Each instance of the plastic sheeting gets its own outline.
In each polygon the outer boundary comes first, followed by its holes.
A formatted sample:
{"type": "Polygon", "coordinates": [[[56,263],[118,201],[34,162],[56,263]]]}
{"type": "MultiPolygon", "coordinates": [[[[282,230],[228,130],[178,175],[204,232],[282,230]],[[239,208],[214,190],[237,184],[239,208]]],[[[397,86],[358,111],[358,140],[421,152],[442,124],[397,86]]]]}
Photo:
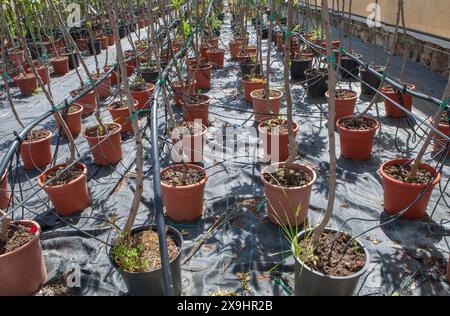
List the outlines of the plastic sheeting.
{"type": "MultiPolygon", "coordinates": [[[[264,194],[259,174],[264,165],[252,163],[241,157],[224,161],[220,157],[206,157],[204,165],[209,175],[206,191],[204,217],[197,222],[185,224],[166,222],[183,232],[185,240],[183,254],[187,255],[195,243],[215,221],[217,216],[229,211],[231,219],[218,229],[183,268],[183,295],[206,295],[219,290],[232,290],[241,295],[288,295],[292,294],[294,262],[290,257],[289,244],[278,227],[268,221],[260,202],[264,194]],[[244,287],[241,273],[249,273],[248,287],[244,287]]],[[[93,205],[78,216],[60,221],[43,202],[48,202],[44,192],[35,193],[39,171],[27,172],[20,166],[18,170],[25,202],[23,213],[20,208],[14,215],[18,217],[36,218],[45,230],[42,237],[45,258],[50,282],[78,269],[81,273],[81,286],[73,292],[78,295],[126,295],[126,288],[119,274],[111,265],[107,255],[109,248],[96,239],[109,242],[116,233],[105,221],[117,217],[119,226],[123,226],[135,188],[133,174],[134,143],[132,137],[125,137],[123,146],[124,160],[116,166],[101,168],[94,165],[91,155],[82,160],[89,165],[89,185],[93,205]]],[[[373,230],[360,239],[368,248],[371,256],[369,272],[362,278],[357,295],[445,295],[450,293],[444,274],[445,264],[448,258],[448,248],[443,238],[434,234],[443,233],[439,226],[440,220],[449,217],[449,210],[441,200],[433,218],[414,222],[398,220],[392,224],[373,230]]],[[[395,144],[397,124],[406,128],[405,122],[384,118],[383,104],[379,103],[382,127],[376,138],[373,158],[367,163],[338,159],[338,180],[335,210],[331,225],[337,229],[345,219],[352,217],[366,218],[372,221],[354,221],[345,226],[345,230],[356,235],[386,220],[382,206],[383,192],[378,169],[383,161],[399,156],[395,144]]],[[[326,99],[306,99],[301,85],[293,84],[293,92],[295,121],[301,126],[297,140],[300,145],[300,161],[311,164],[317,170],[318,178],[313,190],[309,215],[311,224],[317,222],[327,203],[328,144],[326,122],[326,99]]],[[[244,101],[239,81],[239,67],[234,63],[226,62],[226,67],[213,73],[212,88],[207,94],[212,98],[209,117],[211,121],[207,136],[208,149],[216,148],[216,153],[233,152],[234,142],[224,142],[221,134],[225,127],[246,130],[255,124],[250,114],[232,109],[251,111],[251,106],[244,101]]],[[[145,141],[145,179],[144,192],[136,226],[153,221],[153,197],[150,142],[147,129],[145,141]]],[[[441,97],[445,81],[416,64],[408,64],[408,81],[414,82],[420,91],[441,97]]],[[[49,107],[42,93],[29,98],[15,97],[16,107],[27,124],[49,107]]],[[[54,78],[52,88],[56,101],[62,101],[67,94],[78,86],[77,75],[73,71],[62,78],[54,78]]],[[[12,119],[6,104],[2,99],[1,152],[5,153],[12,131],[20,129],[12,119]]],[[[274,52],[272,87],[282,87],[281,54],[274,52]]],[[[230,23],[228,17],[220,35],[221,45],[227,45],[231,37],[230,23]]],[[[354,48],[360,53],[371,54],[371,47],[355,39],[354,48]]],[[[87,142],[80,135],[76,141],[80,154],[88,151],[87,142]]],[[[63,161],[68,154],[67,144],[59,147],[58,161],[63,161]]],[[[404,147],[408,134],[402,128],[398,135],[398,143],[404,147]]],[[[414,108],[429,113],[434,112],[418,100],[414,108]]],[[[166,145],[162,154],[165,167],[169,163],[170,153],[166,145]]],[[[402,59],[394,58],[393,74],[397,74],[402,59]]],[[[54,121],[50,117],[44,124],[45,128],[55,129],[54,121]]],[[[435,189],[430,207],[434,206],[439,196],[439,190],[435,189]]],[[[96,123],[92,116],[83,119],[84,126],[96,123]]],[[[162,136],[164,111],[162,106],[159,112],[162,136]]],[[[360,112],[368,102],[359,99],[357,108],[360,112]]],[[[254,135],[249,137],[249,143],[258,144],[259,139],[254,135]]],[[[443,178],[448,180],[449,170],[447,161],[443,178]]],[[[94,66],[93,56],[86,59],[92,70],[94,66]]],[[[23,200],[16,185],[15,192],[18,201],[23,200]]],[[[359,91],[359,84],[353,82],[350,87],[359,91]]],[[[102,108],[102,116],[109,117],[106,108],[102,108]]],[[[146,124],[146,118],[140,118],[141,125],[146,124]]],[[[284,104],[281,113],[287,113],[284,104]]],[[[110,61],[116,52],[111,51],[110,61]]],[[[177,118],[182,112],[177,109],[177,118]]]]}

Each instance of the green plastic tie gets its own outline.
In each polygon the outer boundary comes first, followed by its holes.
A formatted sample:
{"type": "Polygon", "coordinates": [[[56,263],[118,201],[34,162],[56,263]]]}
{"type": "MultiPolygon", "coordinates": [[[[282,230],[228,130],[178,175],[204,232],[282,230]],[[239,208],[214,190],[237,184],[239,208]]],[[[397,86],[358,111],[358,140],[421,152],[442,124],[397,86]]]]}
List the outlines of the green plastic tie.
{"type": "Polygon", "coordinates": [[[256,214],[260,214],[260,212],[261,212],[263,208],[266,203],[266,198],[264,197],[260,202],[258,205],[256,210],[256,214]]]}
{"type": "Polygon", "coordinates": [[[271,16],[270,14],[268,18],[269,20],[270,21],[275,22],[277,18],[275,14],[271,14],[271,16]]]}
{"type": "Polygon", "coordinates": [[[329,56],[326,57],[326,61],[328,62],[332,62],[333,66],[336,64],[336,53],[337,52],[333,51],[331,57],[329,56]]]}
{"type": "Polygon", "coordinates": [[[45,62],[46,60],[47,62],[49,58],[48,57],[47,51],[44,51],[41,56],[41,60],[45,62]]]}
{"type": "Polygon", "coordinates": [[[7,73],[6,71],[2,73],[2,77],[4,78],[8,81],[12,81],[12,79],[8,73],[8,71],[7,73]]]}
{"type": "Polygon", "coordinates": [[[450,98],[447,99],[442,101],[441,104],[440,110],[443,111],[445,111],[449,106],[450,102],[450,98]]]}
{"type": "Polygon", "coordinates": [[[162,78],[158,78],[158,82],[161,86],[166,84],[166,80],[162,78]]]}
{"type": "Polygon", "coordinates": [[[293,36],[295,34],[293,32],[286,30],[284,33],[286,39],[288,39],[288,38],[293,36]]]}

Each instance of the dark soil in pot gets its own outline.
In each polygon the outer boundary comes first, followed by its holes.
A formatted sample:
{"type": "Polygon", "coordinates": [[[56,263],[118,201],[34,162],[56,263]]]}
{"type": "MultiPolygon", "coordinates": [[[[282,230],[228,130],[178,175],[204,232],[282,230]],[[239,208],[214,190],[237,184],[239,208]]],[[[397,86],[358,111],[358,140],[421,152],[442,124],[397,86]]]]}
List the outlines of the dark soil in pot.
{"type": "Polygon", "coordinates": [[[91,137],[97,137],[106,136],[106,130],[108,131],[108,134],[112,134],[113,133],[119,128],[117,125],[113,124],[105,124],[106,129],[101,129],[100,126],[96,126],[88,128],[87,128],[85,132],[86,136],[91,137]]]}
{"type": "Polygon", "coordinates": [[[141,75],[144,80],[148,83],[156,84],[156,82],[159,76],[159,73],[157,69],[141,69],[141,75]]]}
{"type": "Polygon", "coordinates": [[[367,130],[373,128],[377,125],[375,121],[362,117],[364,118],[349,118],[342,120],[341,125],[343,127],[347,129],[354,130],[367,130]]]}
{"type": "MultiPolygon", "coordinates": [[[[362,83],[361,89],[361,93],[365,95],[375,95],[376,91],[379,87],[381,83],[381,79],[370,73],[367,69],[363,68],[359,68],[360,76],[361,80],[366,83],[362,83]],[[375,90],[371,89],[372,86],[375,90]]],[[[378,73],[382,74],[384,71],[384,67],[380,66],[379,66],[374,67],[378,73]]]]}
{"type": "Polygon", "coordinates": [[[47,130],[43,129],[39,129],[37,130],[33,130],[28,133],[25,137],[24,140],[30,142],[36,141],[44,139],[50,135],[50,132],[47,130]]]}
{"type": "Polygon", "coordinates": [[[434,175],[428,170],[421,168],[419,168],[417,172],[415,177],[411,178],[409,177],[411,170],[410,164],[406,165],[397,164],[397,165],[388,166],[383,170],[387,175],[394,179],[405,183],[426,184],[434,179],[434,175]]]}
{"type": "Polygon", "coordinates": [[[306,172],[302,170],[296,170],[284,168],[280,168],[271,173],[264,173],[264,177],[266,181],[274,185],[285,187],[301,187],[306,185],[312,181],[311,175],[306,172]]]}
{"type": "Polygon", "coordinates": [[[369,264],[369,254],[366,248],[359,242],[355,240],[348,234],[344,232],[337,234],[337,230],[325,229],[324,233],[320,237],[319,245],[315,247],[312,240],[312,230],[304,231],[299,234],[297,251],[293,248],[296,259],[295,286],[295,294],[299,296],[350,296],[354,294],[360,277],[367,271],[369,264]]]}
{"type": "Polygon", "coordinates": [[[48,174],[45,180],[46,181],[48,186],[56,186],[63,185],[69,183],[78,178],[82,175],[84,170],[80,166],[74,165],[66,169],[67,168],[63,168],[57,169],[53,171],[48,174]]]}
{"type": "Polygon", "coordinates": [[[305,71],[305,76],[307,81],[306,88],[308,97],[316,98],[320,97],[324,97],[326,92],[328,89],[328,83],[327,85],[328,78],[327,69],[311,69],[305,71]]]}
{"type": "Polygon", "coordinates": [[[185,186],[199,183],[204,179],[206,175],[204,171],[188,167],[187,169],[183,168],[184,169],[177,169],[173,168],[168,170],[168,171],[161,175],[161,181],[169,185],[176,186],[185,186]]]}
{"type": "MultiPolygon", "coordinates": [[[[142,296],[161,296],[165,294],[162,269],[160,260],[159,241],[156,225],[151,225],[137,228],[132,230],[129,238],[117,240],[115,245],[110,252],[110,259],[112,263],[120,272],[129,291],[129,295],[142,296]]],[[[174,294],[178,296],[181,295],[182,286],[181,277],[181,252],[183,239],[181,234],[175,229],[171,227],[167,227],[166,236],[170,266],[173,282],[174,294]]]]}
{"type": "Polygon", "coordinates": [[[7,235],[8,233],[8,240],[4,243],[0,238],[0,255],[2,255],[13,251],[17,249],[31,241],[34,237],[36,232],[36,227],[30,223],[15,223],[9,225],[7,235]]]}

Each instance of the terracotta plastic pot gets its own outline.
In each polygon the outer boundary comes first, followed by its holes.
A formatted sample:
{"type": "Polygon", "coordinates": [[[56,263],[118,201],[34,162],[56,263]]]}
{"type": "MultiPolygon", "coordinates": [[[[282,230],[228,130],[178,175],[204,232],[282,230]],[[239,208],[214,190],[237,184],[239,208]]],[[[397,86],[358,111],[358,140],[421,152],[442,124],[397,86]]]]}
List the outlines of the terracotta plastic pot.
{"type": "MultiPolygon", "coordinates": [[[[97,87],[96,85],[95,91],[100,98],[105,98],[111,96],[112,92],[111,87],[112,83],[111,82],[111,75],[108,75],[97,87]]],[[[102,76],[98,77],[97,76],[93,76],[93,80],[95,81],[99,81],[100,80],[102,76]]]]}
{"type": "Polygon", "coordinates": [[[266,83],[265,84],[265,80],[261,81],[248,80],[242,79],[243,87],[244,87],[245,99],[248,102],[252,103],[253,101],[251,94],[253,91],[263,89],[266,83]]]}
{"type": "Polygon", "coordinates": [[[278,51],[282,51],[284,48],[284,42],[285,42],[284,38],[283,33],[277,33],[276,36],[276,41],[277,49],[278,51]]]}
{"type": "Polygon", "coordinates": [[[42,168],[46,166],[52,162],[51,138],[54,135],[50,132],[46,138],[31,142],[24,140],[23,141],[20,146],[20,153],[26,170],[32,170],[38,168],[42,168]]]}
{"type": "Polygon", "coordinates": [[[20,90],[22,95],[27,97],[32,95],[34,91],[38,88],[38,84],[37,79],[34,74],[25,74],[27,75],[22,75],[16,79],[15,80],[20,90]]]}
{"type": "MultiPolygon", "coordinates": [[[[411,95],[404,93],[400,92],[397,94],[394,90],[384,86],[381,90],[384,95],[398,104],[403,105],[407,110],[411,111],[412,107],[413,99],[411,95]]],[[[388,117],[399,118],[406,117],[406,113],[396,106],[389,100],[385,98],[384,101],[386,113],[388,117]]],[[[407,84],[408,88],[415,90],[415,86],[411,84],[407,84]]]]}
{"type": "MultiPolygon", "coordinates": [[[[113,262],[110,263],[119,271],[125,283],[128,290],[128,294],[131,296],[161,296],[165,295],[164,278],[162,268],[149,272],[129,272],[121,269],[113,262]]],[[[166,234],[173,239],[180,250],[179,254],[169,263],[173,284],[173,291],[175,296],[180,296],[182,292],[181,262],[183,243],[183,238],[181,233],[173,227],[166,226],[166,234]]],[[[136,228],[131,231],[131,236],[142,231],[150,230],[157,231],[157,225],[151,225],[149,226],[144,226],[136,228]]]]}
{"type": "Polygon", "coordinates": [[[69,68],[68,57],[66,56],[62,56],[64,57],[54,58],[53,57],[52,62],[54,70],[57,75],[64,75],[68,73],[69,72],[69,68]]]}
{"type": "MultiPolygon", "coordinates": [[[[288,159],[289,155],[289,138],[288,134],[274,134],[270,131],[268,131],[264,126],[264,122],[259,124],[258,129],[261,137],[263,141],[264,155],[264,161],[273,163],[284,162],[288,159]]],[[[293,122],[293,129],[295,137],[296,137],[299,130],[299,127],[297,123],[293,122]]]]}
{"type": "Polygon", "coordinates": [[[48,83],[50,80],[49,70],[48,70],[47,66],[42,66],[38,68],[37,69],[39,76],[43,82],[44,84],[48,84],[48,83]]]}
{"type": "Polygon", "coordinates": [[[184,155],[189,159],[184,162],[193,163],[203,162],[203,153],[204,149],[205,137],[207,131],[207,127],[204,125],[202,125],[203,129],[202,133],[195,135],[188,135],[180,134],[176,129],[171,132],[171,136],[173,145],[172,150],[172,158],[175,162],[179,162],[183,161],[184,155]]]}
{"type": "Polygon", "coordinates": [[[66,164],[57,165],[49,169],[42,173],[38,180],[39,185],[47,194],[50,200],[53,204],[58,214],[62,216],[70,216],[84,209],[90,205],[90,201],[87,183],[87,175],[88,173],[86,165],[79,163],[75,163],[79,168],[83,169],[83,173],[77,178],[67,184],[54,186],[44,185],[49,173],[50,173],[61,168],[66,168],[66,164]]]}
{"type": "Polygon", "coordinates": [[[78,38],[80,39],[76,39],[75,41],[79,49],[80,50],[82,51],[87,50],[88,46],[88,39],[86,38],[78,38]]]}
{"type": "Polygon", "coordinates": [[[183,82],[181,85],[179,82],[175,82],[172,84],[173,88],[173,92],[174,98],[176,105],[181,107],[184,102],[183,99],[184,99],[184,95],[189,93],[188,92],[190,91],[190,95],[195,95],[195,87],[196,83],[194,79],[190,81],[190,86],[188,86],[188,82],[183,82]]]}
{"type": "MultiPolygon", "coordinates": [[[[294,287],[296,296],[350,296],[354,295],[360,279],[367,271],[370,265],[370,256],[368,250],[361,242],[356,239],[355,241],[363,250],[365,254],[365,265],[361,270],[351,275],[342,277],[326,275],[316,271],[307,266],[301,259],[295,255],[295,246],[292,244],[292,252],[294,253],[295,261],[295,283],[294,287]]],[[[298,243],[304,239],[306,233],[311,234],[311,230],[303,231],[298,235],[298,243]]],[[[337,231],[325,228],[326,233],[337,231]]]]}
{"type": "Polygon", "coordinates": [[[261,89],[251,92],[251,96],[253,101],[253,109],[255,113],[255,121],[261,122],[265,120],[274,118],[274,116],[278,114],[280,110],[281,102],[281,98],[283,97],[283,93],[278,90],[271,90],[278,92],[279,96],[274,97],[270,97],[268,102],[266,99],[262,98],[256,96],[257,93],[263,89],[261,89]]]}
{"type": "MultiPolygon", "coordinates": [[[[112,71],[110,76],[111,86],[117,85],[120,80],[120,74],[118,70],[116,69],[112,71]]],[[[105,66],[104,69],[105,72],[107,72],[114,66],[105,66]]]]}
{"type": "Polygon", "coordinates": [[[422,219],[426,214],[427,207],[434,187],[439,183],[441,176],[434,168],[422,162],[421,167],[425,168],[436,176],[433,182],[426,190],[417,201],[415,201],[421,193],[427,186],[427,184],[421,184],[405,183],[394,179],[388,176],[384,171],[388,166],[399,164],[405,164],[411,161],[410,159],[394,159],[383,164],[380,168],[380,172],[382,177],[384,190],[384,208],[387,213],[392,214],[397,214],[408,208],[408,209],[401,217],[405,219],[422,219]]]}
{"type": "MultiPolygon", "coordinates": [[[[74,137],[78,136],[81,131],[82,125],[82,119],[83,107],[80,105],[75,103],[74,106],[78,106],[79,109],[77,111],[65,114],[64,116],[61,112],[61,114],[72,136],[74,137]]],[[[63,136],[65,133],[64,131],[61,127],[58,121],[56,120],[57,127],[61,132],[63,136]]]]}
{"type": "Polygon", "coordinates": [[[312,179],[310,183],[302,187],[291,187],[289,188],[273,185],[265,180],[264,175],[269,172],[273,172],[279,168],[284,167],[284,163],[276,163],[267,167],[261,172],[261,176],[264,186],[266,198],[266,206],[268,214],[268,218],[275,224],[279,225],[279,224],[295,226],[303,225],[307,218],[312,188],[313,185],[316,180],[316,174],[314,170],[307,166],[299,164],[292,164],[291,168],[295,170],[301,170],[308,173],[312,179]]]}
{"type": "MultiPolygon", "coordinates": [[[[448,147],[450,152],[450,141],[445,141],[445,139],[439,135],[435,134],[434,137],[433,147],[435,151],[440,151],[444,150],[444,147],[448,147]]],[[[438,130],[445,135],[449,136],[450,138],[450,125],[441,123],[438,127],[438,130]]],[[[432,122],[431,118],[430,120],[430,124],[432,122]]]]}
{"type": "Polygon", "coordinates": [[[85,130],[84,136],[88,143],[92,153],[94,160],[95,164],[102,166],[114,165],[122,160],[121,135],[121,125],[117,123],[108,123],[118,126],[117,130],[111,133],[106,136],[94,136],[96,137],[87,136],[85,130]]]}
{"type": "MultiPolygon", "coordinates": [[[[131,114],[130,113],[128,107],[124,108],[115,108],[110,105],[108,109],[112,117],[114,122],[120,124],[122,128],[121,132],[125,133],[133,130],[132,127],[132,123],[130,119],[131,114]]],[[[134,100],[134,107],[137,108],[139,104],[137,100],[134,100]]]]}
{"type": "Polygon", "coordinates": [[[208,50],[207,54],[210,62],[215,68],[223,68],[224,66],[224,64],[225,50],[221,49],[217,49],[213,50],[208,50]]]}
{"type": "MultiPolygon", "coordinates": [[[[91,90],[88,92],[75,102],[78,104],[82,105],[83,109],[83,114],[89,114],[95,112],[97,107],[97,100],[95,95],[94,90],[91,90]]],[[[70,93],[71,97],[75,97],[76,93],[73,91],[70,93]]]]}
{"type": "Polygon", "coordinates": [[[183,107],[183,111],[184,119],[188,122],[192,122],[196,120],[201,120],[202,125],[208,126],[209,123],[208,118],[209,111],[210,97],[203,95],[199,95],[195,97],[198,101],[191,100],[185,103],[183,107]]]}
{"type": "Polygon", "coordinates": [[[8,172],[4,171],[6,172],[3,175],[0,180],[0,209],[3,210],[7,209],[10,203],[11,194],[8,183],[8,172]]]}
{"type": "Polygon", "coordinates": [[[138,109],[150,108],[150,100],[152,95],[155,88],[155,86],[151,83],[147,83],[147,89],[143,91],[139,91],[131,90],[131,94],[133,98],[134,99],[138,101],[138,109]]]}
{"type": "Polygon", "coordinates": [[[41,229],[38,223],[33,221],[23,221],[12,222],[16,224],[31,224],[37,229],[32,239],[26,244],[8,253],[0,255],[0,296],[26,296],[31,295],[37,291],[45,282],[47,277],[47,273],[40,241],[41,229]]]}
{"type": "Polygon", "coordinates": [[[24,63],[25,63],[25,58],[24,51],[22,50],[15,50],[17,51],[10,52],[8,53],[8,57],[13,64],[18,67],[24,63]]]}
{"type": "Polygon", "coordinates": [[[109,46],[108,41],[108,37],[106,36],[102,36],[101,39],[101,49],[103,50],[107,50],[105,49],[109,46]]]}
{"type": "Polygon", "coordinates": [[[367,160],[371,157],[375,134],[380,126],[379,122],[374,119],[364,116],[364,119],[368,120],[374,123],[375,127],[365,130],[354,130],[348,129],[342,126],[343,121],[348,118],[352,118],[352,116],[344,117],[337,121],[336,125],[339,131],[340,140],[341,156],[348,159],[359,160],[367,160]]]}
{"type": "Polygon", "coordinates": [[[196,89],[210,89],[211,87],[211,75],[212,65],[210,64],[207,64],[199,66],[196,65],[190,66],[191,73],[193,76],[193,78],[196,82],[196,89]]]}
{"type": "Polygon", "coordinates": [[[229,43],[229,46],[231,57],[235,61],[242,50],[243,46],[243,43],[240,41],[233,41],[229,43]]]}
{"type": "MultiPolygon", "coordinates": [[[[351,90],[345,90],[344,88],[344,91],[350,92],[353,96],[349,98],[336,98],[335,101],[335,115],[336,121],[343,117],[345,117],[352,116],[354,112],[357,100],[357,93],[351,90]]],[[[327,101],[329,105],[329,91],[327,91],[325,95],[326,95],[327,101]]]]}
{"type": "MultiPolygon", "coordinates": [[[[189,167],[197,170],[201,170],[205,172],[205,176],[199,183],[186,186],[174,186],[168,185],[161,181],[161,188],[163,196],[164,204],[165,205],[168,217],[175,221],[182,222],[191,222],[202,217],[205,186],[208,179],[208,173],[201,167],[196,165],[188,164],[189,167]]],[[[181,164],[166,168],[161,171],[161,175],[163,175],[171,168],[181,169],[185,166],[181,164]]]]}

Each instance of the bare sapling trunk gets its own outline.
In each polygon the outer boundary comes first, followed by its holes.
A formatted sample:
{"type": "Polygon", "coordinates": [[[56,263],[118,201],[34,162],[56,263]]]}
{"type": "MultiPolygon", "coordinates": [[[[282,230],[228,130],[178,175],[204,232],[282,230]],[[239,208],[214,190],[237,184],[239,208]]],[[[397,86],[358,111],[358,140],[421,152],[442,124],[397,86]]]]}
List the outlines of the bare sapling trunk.
{"type": "MultiPolygon", "coordinates": [[[[398,32],[401,14],[403,4],[403,0],[398,0],[398,6],[396,22],[395,28],[392,45],[391,45],[386,62],[384,71],[385,73],[386,74],[391,65],[393,56],[395,54],[397,46],[398,40],[398,32]]],[[[377,93],[376,93],[369,105],[360,115],[360,117],[361,117],[369,112],[372,108],[374,104],[378,102],[379,98],[379,94],[377,93]]],[[[379,90],[384,86],[385,82],[385,75],[384,75],[380,82],[378,89],[379,90]]]]}
{"type": "MultiPolygon", "coordinates": [[[[411,179],[415,178],[420,166],[422,160],[433,138],[434,133],[433,130],[430,130],[423,144],[414,160],[411,165],[411,171],[409,177],[411,179]]],[[[432,119],[432,125],[436,130],[439,126],[440,122],[443,112],[446,111],[445,106],[441,106],[432,119]]],[[[450,77],[449,75],[448,83],[443,97],[444,103],[447,107],[449,106],[448,101],[450,97],[450,77]]]]}
{"type": "MultiPolygon", "coordinates": [[[[56,106],[56,105],[52,97],[46,88],[32,60],[30,51],[26,43],[20,23],[16,24],[17,35],[20,42],[23,47],[26,61],[29,64],[34,76],[36,77],[39,86],[43,92],[50,104],[53,110],[56,106]]],[[[75,157],[76,147],[73,137],[69,129],[61,115],[58,111],[55,111],[55,118],[62,128],[64,132],[67,137],[69,144],[70,152],[70,156],[67,161],[67,165],[75,161],[75,157]]],[[[17,0],[13,0],[12,3],[14,3],[14,10],[16,18],[19,22],[20,19],[20,14],[17,6],[15,2],[17,0]]]]}
{"type": "Polygon", "coordinates": [[[336,85],[334,62],[334,58],[332,58],[333,51],[332,44],[332,36],[329,16],[328,1],[326,0],[322,0],[322,14],[323,28],[326,41],[327,60],[329,77],[328,84],[329,95],[328,114],[328,126],[329,148],[330,167],[329,188],[327,209],[323,218],[318,227],[314,230],[313,239],[314,245],[318,245],[321,236],[325,228],[328,224],[332,216],[336,193],[336,162],[335,137],[335,107],[336,85]]]}
{"type": "MultiPolygon", "coordinates": [[[[161,87],[165,104],[169,115],[169,123],[168,121],[169,128],[174,127],[175,121],[173,112],[171,107],[170,104],[167,91],[167,86],[164,84],[162,84],[161,87]]],[[[150,32],[153,44],[156,47],[158,47],[158,39],[156,35],[156,31],[154,26],[154,22],[155,22],[152,14],[149,15],[150,32]]],[[[156,64],[158,71],[160,80],[161,78],[162,80],[162,76],[163,70],[162,72],[161,64],[158,62],[156,64]]],[[[159,55],[158,48],[155,53],[155,57],[157,61],[159,61],[160,56],[159,55]]],[[[151,1],[149,0],[148,1],[149,6],[151,5],[151,1]]]]}
{"type": "MultiPolygon", "coordinates": [[[[129,235],[130,233],[136,218],[140,204],[143,191],[143,176],[144,152],[138,120],[136,119],[131,121],[135,140],[136,150],[136,166],[135,170],[136,176],[136,187],[128,218],[123,230],[125,234],[129,235]]],[[[130,114],[136,111],[135,110],[133,99],[131,95],[131,91],[126,73],[126,68],[124,54],[119,35],[119,30],[115,11],[117,10],[116,4],[111,0],[106,0],[106,4],[109,14],[109,16],[113,30],[113,34],[117,50],[118,65],[120,68],[121,78],[124,91],[127,99],[127,103],[130,114]]]]}
{"type": "Polygon", "coordinates": [[[266,109],[269,109],[270,91],[270,84],[271,68],[271,64],[272,42],[272,33],[274,25],[273,17],[275,9],[275,1],[271,1],[271,17],[269,17],[269,31],[267,45],[268,45],[267,49],[266,66],[266,78],[265,91],[264,95],[266,99],[266,109]]]}
{"type": "Polygon", "coordinates": [[[285,36],[284,61],[284,89],[286,94],[287,112],[288,133],[289,139],[289,155],[288,159],[285,164],[285,168],[289,168],[295,160],[298,150],[298,144],[296,143],[295,136],[293,128],[294,124],[293,119],[293,105],[291,92],[290,85],[290,70],[289,72],[290,57],[292,24],[293,20],[293,2],[288,0],[288,17],[287,30],[285,36]]]}

